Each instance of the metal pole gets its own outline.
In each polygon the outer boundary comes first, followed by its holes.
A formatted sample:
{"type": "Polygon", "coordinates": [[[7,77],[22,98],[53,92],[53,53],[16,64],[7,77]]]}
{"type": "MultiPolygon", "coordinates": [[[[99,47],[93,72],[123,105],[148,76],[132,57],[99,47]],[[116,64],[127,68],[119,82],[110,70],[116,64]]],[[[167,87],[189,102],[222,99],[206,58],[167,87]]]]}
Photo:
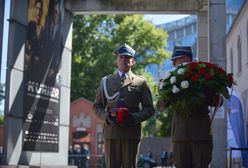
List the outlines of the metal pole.
{"type": "Polygon", "coordinates": [[[233,167],[232,166],[232,148],[228,149],[230,150],[229,159],[229,168],[233,167]]]}

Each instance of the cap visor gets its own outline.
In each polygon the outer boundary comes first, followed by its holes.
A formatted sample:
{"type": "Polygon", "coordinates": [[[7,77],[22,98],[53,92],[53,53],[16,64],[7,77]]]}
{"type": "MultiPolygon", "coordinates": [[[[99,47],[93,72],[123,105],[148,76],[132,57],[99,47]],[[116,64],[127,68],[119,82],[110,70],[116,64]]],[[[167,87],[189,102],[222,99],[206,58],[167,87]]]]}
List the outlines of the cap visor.
{"type": "Polygon", "coordinates": [[[120,53],[117,55],[128,56],[133,57],[133,55],[127,52],[122,52],[124,53],[120,53]]]}
{"type": "Polygon", "coordinates": [[[173,60],[186,56],[185,55],[181,55],[179,56],[175,56],[170,59],[173,60]]]}

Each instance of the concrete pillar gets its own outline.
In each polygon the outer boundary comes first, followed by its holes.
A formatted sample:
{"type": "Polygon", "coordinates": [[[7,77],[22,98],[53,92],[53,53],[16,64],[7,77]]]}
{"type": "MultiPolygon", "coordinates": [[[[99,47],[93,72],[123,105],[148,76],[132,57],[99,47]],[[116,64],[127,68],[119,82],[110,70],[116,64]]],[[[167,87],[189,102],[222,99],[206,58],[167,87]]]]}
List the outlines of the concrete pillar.
{"type": "Polygon", "coordinates": [[[198,61],[208,61],[208,15],[207,11],[201,11],[197,13],[197,54],[198,61]]]}
{"type": "Polygon", "coordinates": [[[188,13],[195,12],[199,11],[199,7],[200,7],[203,0],[172,0],[174,1],[168,0],[115,0],[65,0],[65,5],[68,10],[75,14],[89,14],[96,13],[107,14],[136,13],[142,13],[159,12],[164,13],[162,12],[184,13],[188,13]]]}
{"type": "Polygon", "coordinates": [[[4,19],[4,12],[5,0],[1,0],[0,3],[0,80],[1,78],[1,71],[2,57],[2,48],[3,42],[2,44],[3,40],[3,33],[4,19]]]}
{"type": "MultiPolygon", "coordinates": [[[[226,70],[226,7],[225,0],[209,0],[209,8],[208,12],[209,20],[209,60],[210,62],[219,64],[222,68],[226,70]]],[[[213,168],[227,167],[227,128],[226,111],[226,107],[221,107],[217,112],[213,121],[213,136],[214,140],[212,165],[213,168]]]]}
{"type": "Polygon", "coordinates": [[[61,68],[61,94],[60,105],[59,140],[59,151],[57,152],[24,151],[22,150],[23,130],[22,131],[23,123],[23,83],[25,47],[26,37],[28,0],[11,0],[10,11],[9,40],[8,47],[8,58],[7,65],[6,86],[5,112],[4,131],[4,152],[3,161],[4,167],[23,167],[19,165],[24,165],[24,167],[28,167],[31,165],[35,165],[35,167],[68,167],[68,150],[69,128],[69,118],[70,96],[70,87],[71,65],[72,34],[72,17],[71,12],[65,11],[63,30],[63,46],[61,68]]]}

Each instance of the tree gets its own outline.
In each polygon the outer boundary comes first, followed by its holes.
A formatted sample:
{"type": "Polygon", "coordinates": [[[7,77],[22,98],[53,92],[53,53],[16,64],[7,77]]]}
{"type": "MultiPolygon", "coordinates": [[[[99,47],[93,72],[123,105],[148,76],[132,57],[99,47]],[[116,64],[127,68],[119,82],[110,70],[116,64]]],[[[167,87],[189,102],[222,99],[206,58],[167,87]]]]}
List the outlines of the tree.
{"type": "Polygon", "coordinates": [[[1,103],[3,99],[4,101],[5,95],[5,90],[4,92],[5,84],[1,83],[0,84],[0,103],[1,103]]]}
{"type": "Polygon", "coordinates": [[[148,64],[161,63],[169,54],[163,49],[166,43],[167,35],[163,30],[164,29],[157,28],[151,23],[145,20],[144,19],[143,15],[87,15],[85,16],[75,16],[74,20],[73,39],[72,67],[71,92],[71,100],[74,100],[80,97],[84,97],[92,101],[94,100],[95,95],[95,91],[100,82],[100,79],[105,75],[113,73],[116,69],[115,62],[115,57],[113,56],[113,52],[118,46],[124,42],[126,42],[136,50],[138,56],[136,59],[138,63],[134,67],[133,71],[140,74],[148,64]]]}
{"type": "Polygon", "coordinates": [[[3,114],[0,114],[0,125],[3,125],[4,119],[4,118],[3,114]]]}
{"type": "Polygon", "coordinates": [[[156,105],[158,98],[156,95],[157,95],[158,89],[157,83],[155,83],[152,76],[148,74],[143,73],[143,76],[145,76],[148,82],[152,92],[153,96],[154,107],[156,112],[150,119],[143,122],[142,125],[142,131],[144,136],[161,137],[169,137],[171,134],[171,127],[172,113],[166,110],[168,109],[161,111],[157,110],[156,105]]]}
{"type": "MultiPolygon", "coordinates": [[[[5,97],[5,93],[4,89],[5,85],[1,83],[0,84],[0,104],[2,104],[2,100],[3,101],[5,97]]],[[[0,125],[2,125],[4,120],[3,112],[4,111],[0,110],[0,125]]]]}
{"type": "MultiPolygon", "coordinates": [[[[5,85],[2,83],[0,83],[0,105],[2,105],[2,101],[3,101],[5,97],[5,93],[4,89],[5,85]]],[[[0,125],[4,124],[3,123],[3,119],[4,119],[3,115],[3,111],[4,110],[0,109],[0,125]]]]}
{"type": "Polygon", "coordinates": [[[92,101],[94,98],[95,90],[100,81],[100,78],[106,74],[115,71],[112,65],[114,61],[114,57],[111,57],[112,47],[111,36],[115,22],[113,16],[102,15],[100,16],[77,16],[74,18],[73,41],[72,65],[71,88],[71,100],[74,100],[80,97],[84,97],[92,101]]]}

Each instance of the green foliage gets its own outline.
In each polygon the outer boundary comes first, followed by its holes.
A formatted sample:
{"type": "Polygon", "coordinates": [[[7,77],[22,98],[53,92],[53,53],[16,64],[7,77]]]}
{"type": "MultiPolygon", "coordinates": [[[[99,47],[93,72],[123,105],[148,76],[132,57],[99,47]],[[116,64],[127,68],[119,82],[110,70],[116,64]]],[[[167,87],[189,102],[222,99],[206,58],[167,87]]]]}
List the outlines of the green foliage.
{"type": "Polygon", "coordinates": [[[161,112],[158,112],[157,119],[160,124],[159,126],[159,130],[155,132],[155,136],[166,137],[172,136],[171,135],[171,127],[172,117],[173,113],[169,112],[168,109],[165,110],[161,112]]]}
{"type": "Polygon", "coordinates": [[[4,101],[5,95],[5,89],[4,91],[5,85],[1,83],[0,84],[0,103],[1,103],[3,99],[4,101]]]}
{"type": "Polygon", "coordinates": [[[4,117],[1,113],[0,115],[0,125],[3,125],[4,119],[4,117]]]}
{"type": "Polygon", "coordinates": [[[132,46],[138,53],[137,55],[138,55],[137,59],[138,63],[135,67],[137,69],[141,69],[145,67],[146,65],[156,63],[158,64],[163,62],[162,61],[168,56],[168,53],[164,51],[165,43],[166,45],[166,40],[168,35],[160,28],[155,28],[155,26],[145,20],[144,19],[143,15],[132,15],[130,16],[126,16],[123,20],[119,25],[117,29],[116,34],[114,41],[114,45],[115,43],[117,48],[119,44],[123,42],[126,42],[132,46]]]}
{"type": "Polygon", "coordinates": [[[166,44],[167,34],[161,29],[156,28],[152,23],[145,21],[143,15],[86,15],[84,16],[75,16],[73,24],[73,42],[71,86],[71,100],[74,100],[80,97],[84,97],[89,100],[93,101],[95,97],[95,91],[100,82],[100,79],[105,75],[113,73],[116,69],[115,61],[116,59],[112,52],[123,43],[126,42],[138,52],[137,63],[132,70],[139,74],[144,69],[146,65],[154,63],[162,63],[162,60],[168,56],[168,53],[164,51],[164,47],[166,44]]]}
{"type": "Polygon", "coordinates": [[[172,113],[169,113],[167,108],[166,110],[161,112],[156,109],[156,104],[158,97],[156,96],[157,88],[157,84],[158,83],[154,82],[154,79],[152,75],[148,74],[143,70],[141,70],[140,73],[142,76],[146,78],[147,82],[151,89],[153,97],[153,102],[155,109],[155,114],[150,118],[142,123],[142,130],[143,136],[150,136],[157,137],[155,136],[162,137],[166,137],[170,136],[171,132],[171,127],[172,113]]]}
{"type": "Polygon", "coordinates": [[[142,131],[144,136],[162,137],[169,137],[171,134],[171,128],[172,114],[174,113],[169,112],[166,110],[161,112],[157,110],[154,110],[157,112],[149,119],[142,123],[142,131]]]}
{"type": "Polygon", "coordinates": [[[72,74],[71,87],[71,100],[74,100],[80,97],[84,97],[92,101],[94,100],[95,91],[100,81],[101,77],[114,71],[114,58],[111,54],[113,50],[111,46],[112,46],[112,36],[114,24],[113,16],[109,16],[101,15],[101,17],[97,16],[76,16],[74,19],[73,42],[72,74]]]}
{"type": "MultiPolygon", "coordinates": [[[[5,84],[1,83],[0,84],[0,105],[4,102],[2,102],[5,98],[5,84]]],[[[0,109],[0,125],[3,125],[4,118],[3,113],[4,113],[3,109],[0,109]]]]}

